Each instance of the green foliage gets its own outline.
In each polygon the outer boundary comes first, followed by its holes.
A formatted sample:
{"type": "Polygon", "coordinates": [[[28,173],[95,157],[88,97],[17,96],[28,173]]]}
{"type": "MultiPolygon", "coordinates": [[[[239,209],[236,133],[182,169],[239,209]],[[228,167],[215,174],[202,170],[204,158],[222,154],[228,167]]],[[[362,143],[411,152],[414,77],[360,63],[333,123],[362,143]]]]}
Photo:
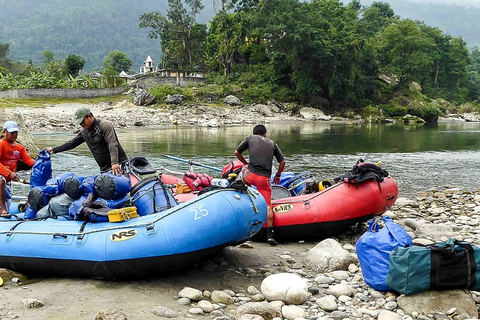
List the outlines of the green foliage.
{"type": "MultiPolygon", "coordinates": [[[[221,101],[225,95],[235,94],[247,103],[264,102],[273,99],[284,102],[293,101],[306,105],[327,100],[333,109],[342,112],[367,106],[365,112],[376,112],[381,116],[397,116],[412,111],[429,120],[434,119],[446,108],[430,103],[431,99],[446,99],[459,104],[480,99],[480,52],[474,50],[469,54],[464,41],[418,21],[401,19],[387,2],[374,2],[369,6],[362,6],[358,0],[344,6],[339,0],[271,0],[267,1],[249,0],[218,0],[221,9],[211,21],[208,28],[195,20],[204,6],[200,0],[168,0],[163,7],[150,11],[143,8],[139,27],[149,29],[149,38],[159,39],[164,53],[162,60],[163,67],[189,69],[202,62],[214,70],[207,80],[216,86],[191,88],[161,87],[152,90],[160,102],[169,94],[182,93],[188,102],[204,98],[210,101],[221,101]],[[402,97],[415,102],[402,104],[395,97],[402,97]],[[412,82],[418,83],[417,90],[409,89],[412,82]],[[374,111],[372,104],[381,106],[374,111]]],[[[37,48],[35,52],[44,52],[45,65],[26,64],[11,60],[6,56],[12,48],[7,44],[0,43],[0,73],[6,76],[10,72],[16,80],[15,86],[60,86],[83,87],[94,85],[76,76],[86,63],[81,50],[63,60],[53,60],[53,52],[44,49],[63,47],[64,43],[37,48]]],[[[105,61],[105,86],[120,85],[117,73],[131,66],[125,49],[110,51],[105,61]]],[[[82,38],[78,31],[87,28],[82,19],[74,19],[78,25],[68,27],[63,33],[82,38]]],[[[50,0],[66,10],[65,15],[80,9],[78,5],[65,6],[57,0],[50,0]]],[[[112,38],[116,38],[115,26],[104,28],[112,38]]],[[[107,0],[101,4],[106,9],[119,3],[107,0]]],[[[0,12],[0,21],[12,22],[6,13],[0,12]]],[[[113,48],[131,38],[124,36],[113,48]]],[[[18,36],[15,41],[33,41],[18,36]]],[[[59,29],[63,29],[64,20],[60,18],[59,29]]],[[[32,16],[40,8],[32,7],[32,16]]],[[[5,85],[11,86],[13,82],[4,80],[5,85]]],[[[145,50],[141,61],[149,52],[145,50]]],[[[55,56],[65,57],[56,51],[55,56]]],[[[0,0],[1,6],[7,0],[0,0]]],[[[89,0],[82,4],[88,6],[89,0]]]]}
{"type": "Polygon", "coordinates": [[[153,39],[161,38],[162,50],[165,56],[163,61],[166,66],[172,68],[178,68],[193,67],[198,61],[194,61],[194,51],[201,49],[201,45],[205,39],[206,33],[206,27],[198,25],[195,20],[197,16],[203,8],[202,0],[188,0],[184,1],[178,0],[168,0],[168,9],[165,15],[157,11],[145,13],[140,16],[139,28],[150,28],[148,36],[153,39]]]}
{"type": "Polygon", "coordinates": [[[42,51],[51,50],[57,59],[64,59],[71,53],[78,54],[86,59],[85,69],[87,72],[104,69],[102,63],[108,53],[115,49],[125,52],[132,59],[134,68],[138,70],[149,53],[156,61],[160,61],[161,51],[158,40],[148,38],[145,30],[137,28],[139,16],[145,12],[156,10],[164,12],[167,7],[166,1],[150,0],[139,1],[135,0],[88,0],[76,1],[54,0],[43,1],[33,0],[0,0],[0,42],[10,43],[10,57],[25,64],[30,60],[35,64],[43,63],[45,59],[42,51]]]}
{"type": "Polygon", "coordinates": [[[478,105],[474,105],[469,103],[465,103],[467,104],[463,104],[458,110],[458,113],[462,114],[463,113],[468,113],[479,112],[480,110],[480,106],[478,105]]]}
{"type": "Polygon", "coordinates": [[[408,113],[417,117],[421,118],[427,122],[435,122],[437,121],[439,116],[440,116],[440,111],[438,107],[431,103],[430,103],[419,102],[414,104],[410,104],[408,108],[408,113]]]}
{"type": "Polygon", "coordinates": [[[387,116],[392,117],[403,116],[407,114],[407,107],[405,106],[400,105],[392,103],[388,103],[390,104],[385,105],[382,107],[383,113],[387,116]]]}
{"type": "Polygon", "coordinates": [[[209,30],[209,34],[206,39],[205,49],[206,65],[217,71],[222,71],[225,76],[229,75],[232,71],[235,60],[235,56],[241,51],[245,52],[246,50],[244,40],[246,36],[243,27],[244,22],[241,14],[230,14],[224,11],[220,11],[210,22],[209,30]]]}
{"type": "Polygon", "coordinates": [[[192,101],[193,99],[193,95],[191,89],[190,90],[190,94],[187,90],[189,89],[183,87],[167,85],[162,85],[154,87],[148,90],[152,95],[154,95],[157,101],[165,101],[168,95],[180,94],[184,95],[184,101],[192,101]]]}
{"type": "Polygon", "coordinates": [[[114,66],[108,66],[104,69],[103,74],[104,87],[110,87],[108,88],[116,87],[120,86],[124,84],[124,80],[122,79],[118,76],[118,72],[115,68],[114,66]]]}
{"type": "Polygon", "coordinates": [[[110,67],[117,72],[117,74],[121,72],[122,71],[128,72],[132,66],[132,62],[124,52],[121,52],[117,50],[113,50],[113,51],[109,53],[107,57],[104,61],[103,64],[105,68],[106,69],[110,67]]]}
{"type": "Polygon", "coordinates": [[[28,77],[19,75],[15,76],[10,73],[4,75],[0,74],[0,91],[14,89],[50,88],[99,88],[100,86],[98,80],[84,75],[80,75],[75,78],[71,76],[66,80],[53,77],[47,73],[42,73],[31,73],[28,77]]]}
{"type": "Polygon", "coordinates": [[[43,50],[43,55],[45,59],[44,61],[47,65],[48,64],[54,61],[54,54],[53,52],[49,50],[45,50],[44,52],[43,50]]]}
{"type": "Polygon", "coordinates": [[[65,60],[56,60],[58,61],[53,61],[48,64],[46,68],[48,74],[52,77],[56,79],[66,79],[68,76],[67,66],[66,65],[65,60]]]}
{"type": "Polygon", "coordinates": [[[69,55],[68,55],[65,61],[68,74],[73,77],[76,77],[83,68],[85,64],[85,59],[84,59],[78,55],[73,54],[69,55]]]}

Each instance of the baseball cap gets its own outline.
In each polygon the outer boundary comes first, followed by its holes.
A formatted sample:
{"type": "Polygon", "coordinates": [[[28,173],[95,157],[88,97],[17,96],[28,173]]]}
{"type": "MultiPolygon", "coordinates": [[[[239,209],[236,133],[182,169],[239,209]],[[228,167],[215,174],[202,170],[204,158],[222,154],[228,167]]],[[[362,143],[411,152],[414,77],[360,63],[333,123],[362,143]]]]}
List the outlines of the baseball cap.
{"type": "Polygon", "coordinates": [[[19,125],[14,121],[6,121],[3,127],[3,129],[8,131],[10,133],[15,132],[19,132],[19,125]]]}
{"type": "Polygon", "coordinates": [[[85,107],[81,107],[75,110],[75,115],[74,122],[77,124],[75,125],[80,125],[86,115],[87,116],[90,112],[91,111],[87,108],[85,107]]]}

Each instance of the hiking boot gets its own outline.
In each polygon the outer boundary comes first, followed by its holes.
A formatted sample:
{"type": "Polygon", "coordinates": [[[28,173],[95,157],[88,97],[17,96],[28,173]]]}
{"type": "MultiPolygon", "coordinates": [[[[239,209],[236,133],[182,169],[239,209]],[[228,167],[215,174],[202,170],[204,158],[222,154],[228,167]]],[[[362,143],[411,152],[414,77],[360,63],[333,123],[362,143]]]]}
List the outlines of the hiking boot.
{"type": "Polygon", "coordinates": [[[277,241],[273,238],[269,238],[268,237],[267,242],[272,246],[278,245],[277,241]]]}

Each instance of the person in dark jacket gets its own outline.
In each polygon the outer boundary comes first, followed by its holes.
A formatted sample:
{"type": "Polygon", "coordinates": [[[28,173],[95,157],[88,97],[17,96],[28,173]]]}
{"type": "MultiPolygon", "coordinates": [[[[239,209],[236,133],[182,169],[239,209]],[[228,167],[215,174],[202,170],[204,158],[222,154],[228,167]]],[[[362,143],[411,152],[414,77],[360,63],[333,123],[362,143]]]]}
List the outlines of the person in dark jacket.
{"type": "Polygon", "coordinates": [[[88,108],[84,107],[80,107],[75,112],[74,122],[84,129],[74,138],[57,147],[48,147],[44,149],[51,153],[58,153],[73,149],[85,142],[90,150],[95,160],[100,168],[100,173],[111,172],[118,175],[128,173],[128,158],[118,139],[116,132],[112,125],[109,121],[95,118],[88,108]]]}
{"type": "Polygon", "coordinates": [[[256,125],[253,130],[253,135],[250,135],[241,142],[235,151],[236,157],[245,165],[242,169],[242,175],[244,182],[248,185],[254,185],[266,200],[268,209],[267,216],[267,240],[270,245],[278,244],[274,238],[273,217],[273,211],[271,205],[271,197],[272,193],[271,184],[272,164],[274,156],[280,165],[276,173],[274,179],[274,184],[279,184],[281,174],[285,166],[285,159],[280,149],[276,143],[266,137],[267,130],[265,126],[261,125],[256,125]],[[248,149],[249,151],[249,162],[246,161],[242,153],[248,149]]]}

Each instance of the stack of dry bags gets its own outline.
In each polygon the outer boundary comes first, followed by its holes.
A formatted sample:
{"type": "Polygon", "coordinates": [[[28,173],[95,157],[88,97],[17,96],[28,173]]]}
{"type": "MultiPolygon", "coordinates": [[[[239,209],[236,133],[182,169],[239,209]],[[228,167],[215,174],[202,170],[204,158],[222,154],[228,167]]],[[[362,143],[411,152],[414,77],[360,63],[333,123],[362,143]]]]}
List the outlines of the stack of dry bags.
{"type": "Polygon", "coordinates": [[[67,172],[50,179],[42,186],[37,186],[31,189],[28,196],[28,207],[25,217],[27,219],[42,218],[54,216],[62,216],[68,219],[78,220],[103,221],[108,221],[108,217],[107,212],[112,209],[121,208],[130,203],[130,181],[127,177],[114,175],[110,173],[106,173],[96,176],[86,176],[88,177],[77,176],[70,172],[67,172]]]}
{"type": "Polygon", "coordinates": [[[368,230],[357,241],[356,250],[365,282],[371,287],[379,291],[396,291],[405,295],[409,295],[428,290],[463,289],[480,290],[480,248],[471,244],[453,239],[428,245],[424,245],[412,243],[412,239],[401,226],[396,224],[388,217],[375,218],[368,221],[368,230]],[[379,226],[382,219],[384,227],[379,226]]]}
{"type": "Polygon", "coordinates": [[[373,218],[368,221],[368,229],[359,239],[356,244],[356,251],[361,267],[363,277],[365,282],[371,287],[379,291],[390,291],[386,281],[389,270],[389,260],[390,254],[396,247],[403,247],[412,243],[412,239],[404,229],[399,225],[395,224],[390,217],[386,216],[381,218],[373,218]],[[384,228],[381,227],[381,220],[384,224],[384,228]]]}

